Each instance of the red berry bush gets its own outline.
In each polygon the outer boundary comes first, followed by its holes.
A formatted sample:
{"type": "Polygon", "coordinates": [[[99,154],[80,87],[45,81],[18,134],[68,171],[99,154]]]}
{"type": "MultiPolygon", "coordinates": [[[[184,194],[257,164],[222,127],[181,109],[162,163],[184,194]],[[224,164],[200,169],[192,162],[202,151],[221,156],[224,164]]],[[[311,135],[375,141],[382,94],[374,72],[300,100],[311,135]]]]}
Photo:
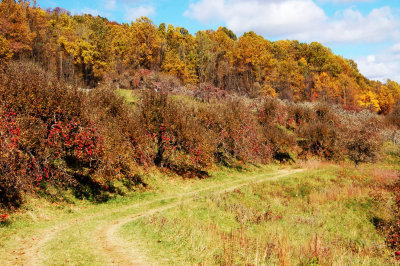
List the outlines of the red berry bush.
{"type": "Polygon", "coordinates": [[[298,158],[306,159],[314,156],[329,160],[351,159],[356,164],[377,159],[382,141],[379,134],[380,122],[376,119],[376,124],[371,130],[371,116],[365,113],[334,108],[324,103],[299,104],[268,98],[251,99],[228,94],[210,84],[201,84],[189,93],[186,87],[179,95],[179,88],[166,79],[144,70],[138,72],[140,79],[137,89],[142,89],[140,100],[132,105],[128,105],[111,89],[104,87],[84,92],[64,83],[48,73],[42,67],[29,62],[20,61],[10,63],[6,71],[0,73],[0,203],[8,208],[22,204],[24,193],[46,194],[54,186],[57,190],[72,189],[76,196],[103,200],[121,190],[114,184],[121,181],[129,187],[146,185],[137,172],[156,168],[189,177],[205,177],[210,166],[217,164],[233,167],[247,163],[292,162],[298,158]]]}
{"type": "Polygon", "coordinates": [[[378,225],[381,230],[386,237],[386,242],[387,246],[393,250],[394,255],[397,260],[400,260],[400,181],[398,181],[390,187],[391,191],[392,191],[395,198],[395,203],[393,212],[394,216],[392,220],[386,223],[378,225]]]}

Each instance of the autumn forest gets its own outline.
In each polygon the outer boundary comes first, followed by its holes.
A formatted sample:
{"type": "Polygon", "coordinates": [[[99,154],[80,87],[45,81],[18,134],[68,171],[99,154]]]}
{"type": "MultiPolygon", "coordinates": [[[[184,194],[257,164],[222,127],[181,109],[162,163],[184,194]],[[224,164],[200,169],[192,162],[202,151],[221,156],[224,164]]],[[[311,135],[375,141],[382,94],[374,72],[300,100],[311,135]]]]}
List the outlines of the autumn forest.
{"type": "Polygon", "coordinates": [[[140,264],[213,265],[391,265],[400,260],[400,84],[389,79],[385,83],[369,79],[360,73],[354,60],[344,58],[318,42],[305,43],[294,40],[270,40],[252,31],[239,36],[226,27],[190,33],[186,28],[162,23],[158,26],[146,17],[121,24],[100,16],[74,14],[60,7],[41,9],[34,0],[0,0],[0,264],[9,265],[82,265],[140,264]]]}
{"type": "Polygon", "coordinates": [[[238,37],[226,27],[200,31],[193,35],[184,28],[162,23],[158,26],[144,16],[129,24],[120,24],[99,16],[86,15],[71,15],[69,11],[59,8],[44,10],[36,6],[35,1],[1,0],[0,5],[0,180],[0,202],[4,208],[15,208],[24,203],[25,194],[36,193],[62,199],[57,191],[72,190],[76,197],[102,201],[122,192],[115,183],[121,182],[129,189],[146,185],[142,175],[144,171],[165,171],[186,177],[207,177],[213,166],[234,167],[247,164],[290,163],[311,158],[334,161],[350,161],[356,164],[375,161],[382,157],[381,147],[387,140],[396,143],[398,138],[400,85],[390,80],[384,83],[367,79],[358,70],[355,62],[332,53],[330,49],[316,42],[308,43],[286,40],[270,41],[252,31],[238,37]]]}
{"type": "Polygon", "coordinates": [[[125,87],[132,89],[136,87],[138,82],[133,76],[140,68],[176,76],[182,84],[195,85],[209,83],[226,91],[233,91],[253,97],[267,95],[297,102],[321,100],[327,102],[340,104],[349,109],[366,108],[381,114],[388,114],[400,97],[400,87],[396,82],[389,80],[384,84],[369,80],[359,73],[355,62],[333,54],[330,49],[316,42],[309,44],[286,40],[271,42],[253,32],[248,32],[239,37],[224,26],[215,31],[211,30],[198,31],[193,37],[185,28],[165,24],[155,25],[147,18],[143,17],[129,24],[120,24],[110,21],[105,18],[88,15],[71,15],[68,11],[61,8],[45,10],[36,7],[28,1],[13,1],[5,0],[0,3],[1,21],[1,41],[0,61],[3,66],[11,59],[31,59],[38,63],[47,71],[53,72],[59,79],[91,88],[96,87],[99,83],[124,78],[129,80],[125,87]]]}

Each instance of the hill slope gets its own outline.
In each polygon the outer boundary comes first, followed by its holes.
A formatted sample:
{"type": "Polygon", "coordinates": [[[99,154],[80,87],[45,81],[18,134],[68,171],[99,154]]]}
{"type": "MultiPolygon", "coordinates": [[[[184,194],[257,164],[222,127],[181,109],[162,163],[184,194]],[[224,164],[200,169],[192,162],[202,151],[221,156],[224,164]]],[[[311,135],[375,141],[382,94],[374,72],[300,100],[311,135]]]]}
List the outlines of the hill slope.
{"type": "Polygon", "coordinates": [[[20,4],[13,0],[3,0],[0,4],[0,41],[2,48],[0,52],[0,65],[13,58],[32,58],[61,79],[91,87],[104,83],[118,82],[120,87],[136,89],[148,69],[171,75],[183,83],[196,85],[206,83],[224,90],[240,92],[254,97],[265,95],[298,101],[309,101],[322,100],[341,104],[348,108],[369,108],[377,112],[388,114],[400,97],[400,86],[395,82],[388,80],[386,84],[368,80],[359,73],[355,62],[333,54],[330,49],[316,42],[309,44],[286,40],[271,42],[253,32],[248,32],[238,38],[233,32],[222,26],[217,31],[207,30],[197,32],[194,37],[185,28],[162,24],[156,26],[147,18],[143,17],[130,24],[121,25],[101,17],[94,17],[90,15],[72,15],[61,7],[46,11],[30,5],[28,0],[20,4]]]}

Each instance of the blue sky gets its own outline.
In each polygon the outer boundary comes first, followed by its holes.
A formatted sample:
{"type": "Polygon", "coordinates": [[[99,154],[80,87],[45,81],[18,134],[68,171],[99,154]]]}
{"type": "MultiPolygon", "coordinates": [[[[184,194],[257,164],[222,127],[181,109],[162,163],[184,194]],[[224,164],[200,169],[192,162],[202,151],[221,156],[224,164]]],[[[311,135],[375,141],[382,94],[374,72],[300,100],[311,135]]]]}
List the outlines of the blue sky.
{"type": "Polygon", "coordinates": [[[221,25],[226,26],[234,31],[237,35],[252,30],[270,40],[287,39],[295,39],[305,42],[318,41],[331,48],[335,53],[355,60],[358,64],[360,71],[369,78],[384,81],[388,78],[400,82],[400,0],[187,0],[178,0],[174,1],[164,0],[63,0],[38,0],[39,7],[45,8],[58,6],[67,9],[74,14],[87,13],[103,16],[118,22],[129,22],[141,16],[147,16],[153,20],[155,24],[165,23],[187,28],[193,34],[202,29],[216,29],[221,25]]]}

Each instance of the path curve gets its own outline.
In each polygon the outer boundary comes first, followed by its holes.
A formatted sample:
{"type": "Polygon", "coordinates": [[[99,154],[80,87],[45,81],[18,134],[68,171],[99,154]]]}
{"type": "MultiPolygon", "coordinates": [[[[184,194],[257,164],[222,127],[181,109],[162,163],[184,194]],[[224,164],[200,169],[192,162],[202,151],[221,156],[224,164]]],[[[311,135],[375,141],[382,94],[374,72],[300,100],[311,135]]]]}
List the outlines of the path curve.
{"type": "MultiPolygon", "coordinates": [[[[107,215],[111,215],[154,203],[182,198],[187,201],[193,196],[201,192],[210,191],[214,189],[212,192],[220,192],[230,191],[249,184],[275,180],[304,170],[300,169],[288,170],[279,170],[276,175],[271,176],[266,173],[256,175],[248,179],[242,179],[231,181],[228,187],[226,183],[220,183],[204,188],[192,191],[141,202],[128,205],[115,210],[88,215],[83,218],[72,218],[67,221],[42,230],[37,234],[31,237],[22,240],[18,249],[13,251],[12,257],[8,260],[11,265],[40,265],[44,261],[44,257],[42,253],[44,245],[52,240],[54,236],[62,232],[79,223],[85,222],[107,215]],[[266,178],[259,178],[264,176],[266,178]]],[[[174,207],[182,201],[167,203],[163,207],[153,208],[149,208],[145,211],[140,212],[123,216],[109,223],[100,225],[96,230],[94,239],[109,259],[109,264],[120,265],[150,265],[149,260],[140,253],[129,246],[129,243],[119,237],[117,233],[123,225],[139,218],[151,215],[174,207]]]]}
{"type": "MultiPolygon", "coordinates": [[[[96,235],[95,240],[110,260],[109,263],[113,265],[150,265],[156,264],[146,257],[129,242],[118,236],[118,233],[122,226],[140,218],[152,215],[152,214],[161,212],[175,207],[182,203],[182,201],[178,202],[170,203],[160,207],[155,208],[133,215],[127,215],[126,217],[122,217],[107,224],[102,226],[96,230],[96,235]]],[[[251,184],[274,181],[298,172],[305,171],[302,169],[297,169],[293,170],[281,170],[283,173],[262,179],[258,180],[250,179],[247,183],[227,187],[213,192],[214,193],[222,193],[232,191],[244,186],[251,184]]],[[[183,202],[192,200],[194,192],[187,193],[182,193],[177,196],[183,198],[183,202]]],[[[214,187],[219,187],[217,186],[207,187],[209,188],[203,190],[210,190],[214,187]]]]}

